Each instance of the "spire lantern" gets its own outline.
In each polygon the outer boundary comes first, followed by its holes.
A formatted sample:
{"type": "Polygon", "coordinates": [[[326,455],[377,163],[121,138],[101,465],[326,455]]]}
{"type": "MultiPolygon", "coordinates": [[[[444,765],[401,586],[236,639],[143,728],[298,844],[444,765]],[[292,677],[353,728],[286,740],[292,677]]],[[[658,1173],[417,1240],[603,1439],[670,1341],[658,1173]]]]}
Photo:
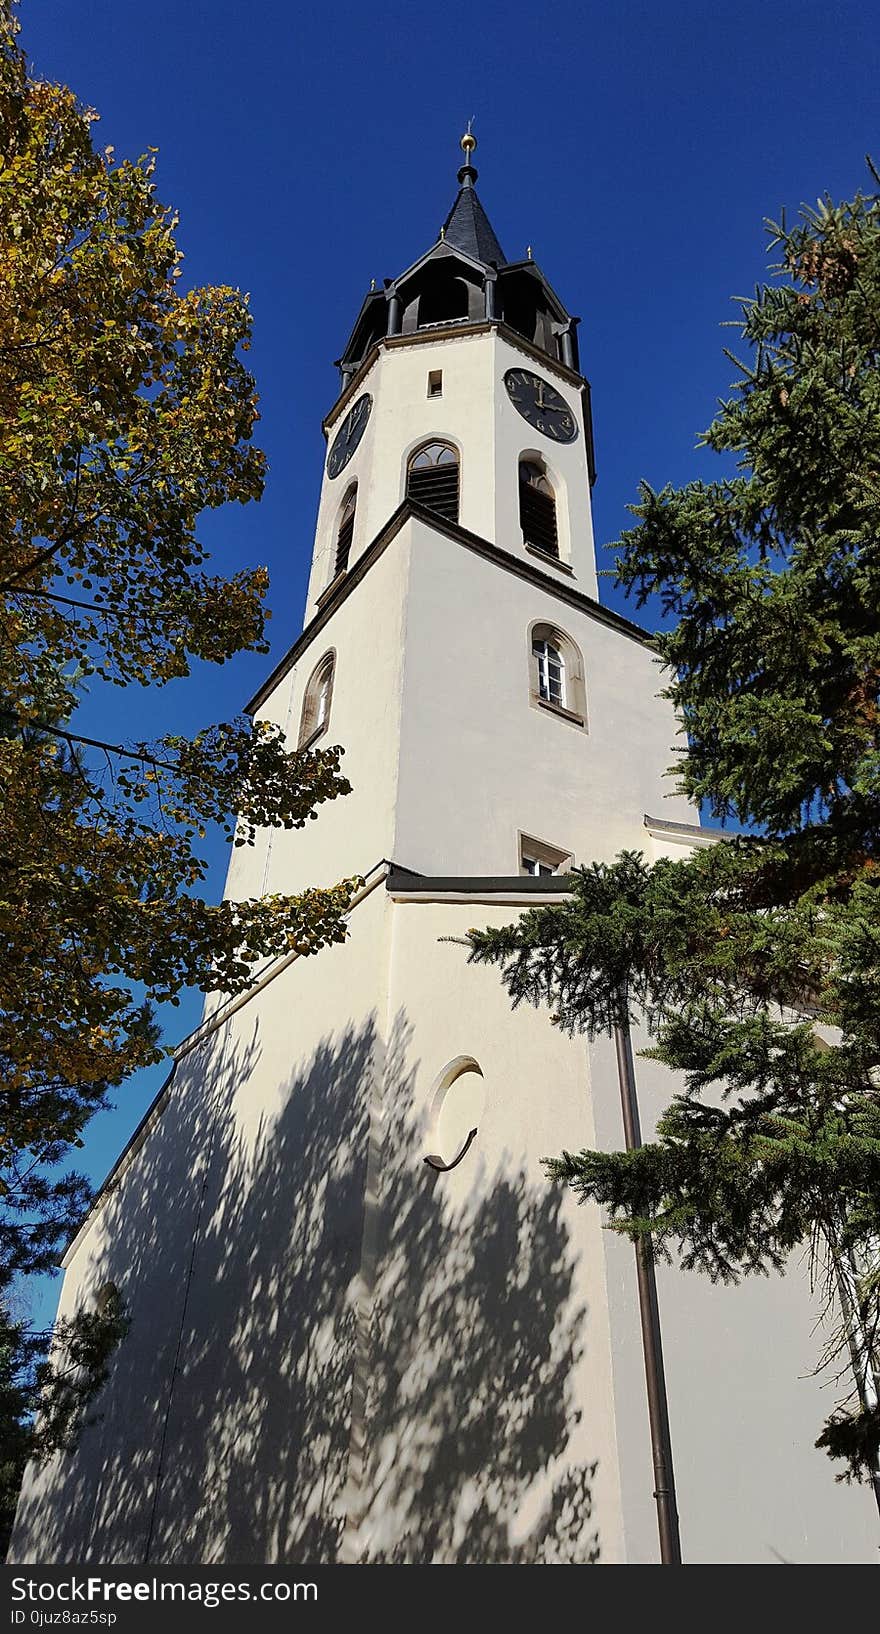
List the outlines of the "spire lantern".
{"type": "Polygon", "coordinates": [[[461,187],[473,187],[478,177],[478,172],[471,162],[471,156],[477,145],[477,140],[472,131],[473,120],[469,118],[466,130],[460,140],[460,146],[465,155],[465,162],[459,169],[457,178],[461,187]]]}
{"type": "Polygon", "coordinates": [[[472,328],[498,324],[517,333],[539,351],[577,373],[579,366],[573,319],[534,262],[531,245],[523,258],[509,264],[475,187],[477,172],[472,160],[478,143],[470,119],[458,142],[464,162],[457,173],[459,183],[454,201],[434,240],[424,253],[394,278],[372,283],[338,364],[344,390],[380,341],[400,337],[413,339],[445,322],[472,328]]]}

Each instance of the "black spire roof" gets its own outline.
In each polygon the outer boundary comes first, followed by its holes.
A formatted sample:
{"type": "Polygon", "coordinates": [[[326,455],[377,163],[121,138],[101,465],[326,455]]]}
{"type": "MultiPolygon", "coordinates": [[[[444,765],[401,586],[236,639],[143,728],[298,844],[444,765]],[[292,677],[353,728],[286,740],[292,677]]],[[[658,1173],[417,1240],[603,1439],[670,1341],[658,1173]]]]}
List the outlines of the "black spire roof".
{"type": "Polygon", "coordinates": [[[478,171],[470,164],[469,160],[458,170],[459,192],[444,224],[441,235],[447,244],[462,251],[473,259],[485,264],[494,263],[500,266],[506,264],[505,256],[484,209],[475,192],[478,171]]]}

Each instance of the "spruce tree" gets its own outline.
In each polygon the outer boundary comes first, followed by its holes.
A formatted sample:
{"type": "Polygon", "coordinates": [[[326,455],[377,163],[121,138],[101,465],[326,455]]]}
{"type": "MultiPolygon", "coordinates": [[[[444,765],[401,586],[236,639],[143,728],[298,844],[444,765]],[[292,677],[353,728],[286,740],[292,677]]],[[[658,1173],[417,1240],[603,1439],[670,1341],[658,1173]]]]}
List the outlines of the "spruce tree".
{"type": "Polygon", "coordinates": [[[851,201],[803,210],[796,224],[768,224],[773,262],[769,281],[740,306],[745,359],[734,358],[739,378],[702,442],[735,463],[735,475],[658,492],[642,484],[633,527],[618,541],[617,577],[639,606],[657,596],[666,620],[654,642],[688,743],[671,770],[678,786],[719,820],[745,826],[683,860],[647,865],[638,853],[574,872],[570,900],[530,911],[509,928],[469,933],[470,959],[498,966],[512,1000],[546,1005],[556,1026],[592,1035],[638,1019],[651,1029],[653,1057],[680,1071],[680,1086],[649,1144],[634,1153],[565,1152],[546,1164],[552,1177],[606,1207],[611,1226],[634,1237],[646,1234],[684,1267],[727,1281],[782,1269],[800,1244],[812,1249],[834,1314],[834,1337],[817,1364],[838,1365],[843,1395],[817,1440],[839,1464],[840,1478],[873,1480],[878,1503],[880,1268],[880,307],[880,197],[858,193],[851,201]]]}

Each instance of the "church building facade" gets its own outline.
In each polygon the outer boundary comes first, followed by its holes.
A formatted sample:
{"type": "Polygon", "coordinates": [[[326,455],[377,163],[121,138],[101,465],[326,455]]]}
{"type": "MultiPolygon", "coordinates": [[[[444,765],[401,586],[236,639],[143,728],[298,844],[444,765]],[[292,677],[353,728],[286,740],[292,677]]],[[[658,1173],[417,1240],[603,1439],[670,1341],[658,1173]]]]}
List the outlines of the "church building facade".
{"type": "MultiPolygon", "coordinates": [[[[201,1027],[178,1048],[173,1073],[101,1192],[65,1259],[62,1314],[119,1288],[133,1320],[79,1448],[27,1473],[10,1558],[43,1563],[651,1563],[660,1559],[634,1250],[545,1176],[541,1159],[567,1149],[624,1144],[613,1043],[568,1040],[528,1006],[513,1012],[495,971],[469,967],[459,937],[565,893],[569,867],[639,849],[650,859],[714,841],[665,777],[678,731],[645,633],[598,601],[591,509],[594,462],[589,386],[581,372],[576,322],[535,262],[508,263],[478,197],[469,134],[456,199],[435,244],[399,277],[367,295],[340,363],[341,390],[325,421],[327,446],[303,632],[249,706],[299,745],[342,743],[352,791],[297,834],[274,830],[232,856],[227,892],[238,899],[363,876],[344,945],[268,964],[244,998],[209,1001],[201,1027]]],[[[661,1265],[657,1277],[683,1560],[687,1563],[861,1562],[876,1558],[871,1495],[841,1486],[813,1442],[830,1402],[808,1366],[816,1318],[802,1265],[785,1278],[753,1279],[733,1290],[661,1265]]],[[[649,1132],[672,1092],[665,1068],[636,1059],[643,1131],[649,1132]]]]}

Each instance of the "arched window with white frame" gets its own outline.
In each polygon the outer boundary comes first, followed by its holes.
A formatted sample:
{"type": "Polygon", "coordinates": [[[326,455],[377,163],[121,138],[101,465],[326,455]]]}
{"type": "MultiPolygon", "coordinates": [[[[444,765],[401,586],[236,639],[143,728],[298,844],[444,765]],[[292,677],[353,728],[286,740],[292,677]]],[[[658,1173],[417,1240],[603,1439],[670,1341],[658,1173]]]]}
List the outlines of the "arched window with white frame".
{"type": "Polygon", "coordinates": [[[555,626],[540,622],[532,625],[529,634],[530,694],[532,704],[559,714],[578,726],[585,727],[587,719],[584,665],[580,650],[572,638],[555,626]]]}
{"type": "Polygon", "coordinates": [[[538,685],[538,696],[541,701],[562,707],[566,706],[566,688],[565,661],[562,649],[552,638],[551,632],[533,636],[532,651],[536,662],[538,685]]]}
{"type": "Polygon", "coordinates": [[[340,510],[337,530],[334,566],[334,577],[347,571],[352,547],[357,499],[357,483],[353,482],[346,494],[340,510]]]}
{"type": "Polygon", "coordinates": [[[321,660],[311,675],[304,693],[298,742],[298,748],[308,747],[319,738],[328,727],[335,669],[335,653],[329,652],[321,660]]]}
{"type": "Polygon", "coordinates": [[[459,506],[459,460],[457,450],[447,442],[436,440],[423,445],[412,454],[408,463],[406,490],[407,497],[453,522],[458,522],[459,506]]]}

